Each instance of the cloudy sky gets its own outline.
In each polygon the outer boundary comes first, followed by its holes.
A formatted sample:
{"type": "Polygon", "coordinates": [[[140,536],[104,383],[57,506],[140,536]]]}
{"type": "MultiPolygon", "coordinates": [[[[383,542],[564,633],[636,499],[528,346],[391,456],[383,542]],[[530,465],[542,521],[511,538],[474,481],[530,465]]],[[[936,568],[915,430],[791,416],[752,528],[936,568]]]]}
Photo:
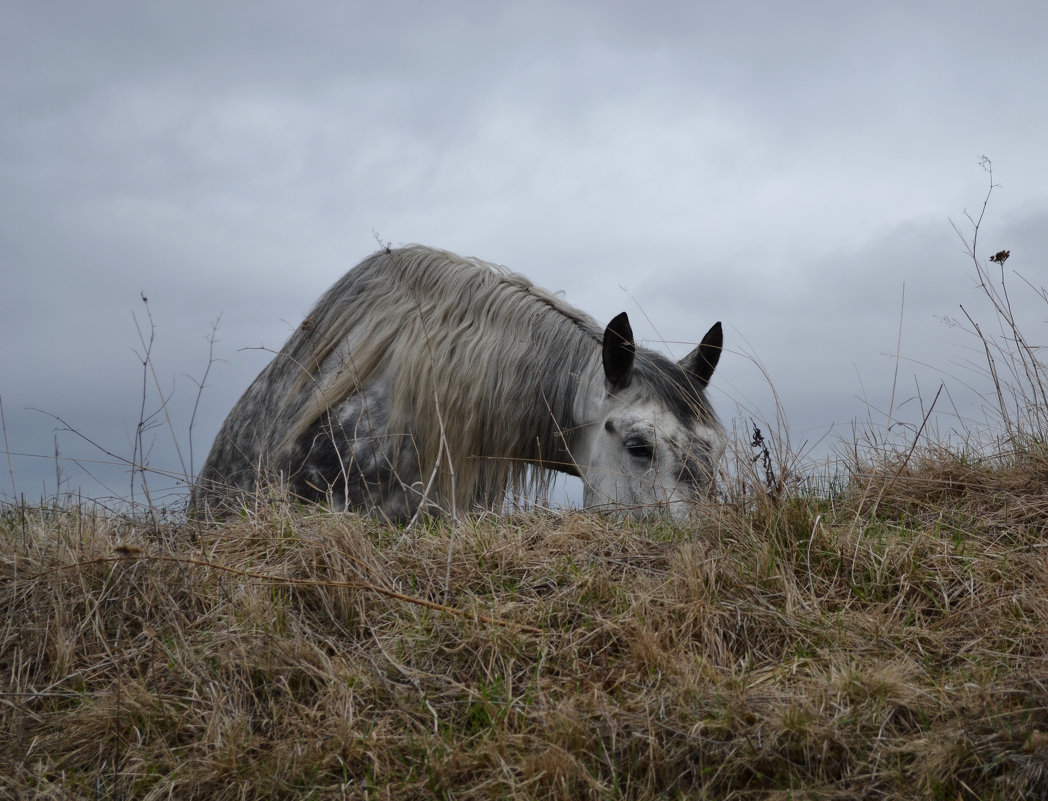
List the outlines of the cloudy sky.
{"type": "MultiPolygon", "coordinates": [[[[981,208],[990,181],[978,158],[990,156],[996,188],[979,238],[983,259],[1005,247],[1013,252],[1007,266],[1040,287],[1048,244],[1048,8],[1039,3],[627,2],[264,2],[1,2],[0,36],[0,387],[10,479],[0,474],[0,499],[81,490],[85,495],[128,497],[136,425],[143,416],[142,332],[155,325],[145,403],[149,464],[174,474],[200,465],[225,414],[323,290],[383,242],[428,244],[508,265],[604,321],[626,309],[638,337],[679,357],[718,319],[725,323],[727,352],[714,379],[714,401],[727,420],[776,420],[775,388],[794,448],[851,437],[853,423],[885,425],[895,383],[895,416],[913,425],[944,380],[954,408],[968,421],[983,419],[977,393],[987,389],[975,340],[948,322],[964,307],[988,324],[992,320],[951,223],[981,208]],[[215,320],[214,360],[189,431],[215,320]]],[[[1044,325],[1044,303],[1017,299],[1035,341],[1044,325]]],[[[155,489],[177,498],[178,485],[157,475],[155,489]]]]}

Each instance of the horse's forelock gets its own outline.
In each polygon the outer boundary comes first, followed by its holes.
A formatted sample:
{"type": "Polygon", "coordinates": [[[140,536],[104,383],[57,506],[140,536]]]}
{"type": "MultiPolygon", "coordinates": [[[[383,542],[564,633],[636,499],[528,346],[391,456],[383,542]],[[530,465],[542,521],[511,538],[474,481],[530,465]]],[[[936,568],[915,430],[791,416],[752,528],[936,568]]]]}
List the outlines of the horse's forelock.
{"type": "Polygon", "coordinates": [[[690,428],[699,422],[715,425],[716,417],[703,389],[679,364],[655,352],[639,348],[634,366],[634,380],[658,402],[672,412],[682,424],[690,428]]]}

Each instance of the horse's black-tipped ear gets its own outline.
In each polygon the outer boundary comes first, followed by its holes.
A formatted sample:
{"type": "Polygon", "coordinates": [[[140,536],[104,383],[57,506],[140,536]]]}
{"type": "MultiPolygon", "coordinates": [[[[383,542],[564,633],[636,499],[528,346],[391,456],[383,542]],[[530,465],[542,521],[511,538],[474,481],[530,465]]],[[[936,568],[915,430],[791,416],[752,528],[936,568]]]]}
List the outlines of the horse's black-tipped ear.
{"type": "Polygon", "coordinates": [[[626,313],[622,312],[610,321],[604,333],[602,355],[605,376],[610,387],[617,390],[624,389],[630,386],[635,355],[635,346],[632,330],[626,313]]]}
{"type": "Polygon", "coordinates": [[[680,366],[703,388],[707,385],[718,363],[723,347],[723,333],[721,323],[717,322],[708,331],[699,345],[687,356],[680,362],[680,366]]]}

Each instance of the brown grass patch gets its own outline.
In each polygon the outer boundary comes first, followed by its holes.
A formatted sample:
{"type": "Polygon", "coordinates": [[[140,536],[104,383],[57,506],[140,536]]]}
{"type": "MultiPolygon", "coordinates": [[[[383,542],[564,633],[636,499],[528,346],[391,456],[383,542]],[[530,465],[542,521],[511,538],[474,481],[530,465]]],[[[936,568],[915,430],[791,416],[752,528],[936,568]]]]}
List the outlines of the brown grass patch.
{"type": "Polygon", "coordinates": [[[1043,540],[1048,483],[1039,472],[982,468],[940,460],[872,474],[835,499],[788,498],[738,511],[719,506],[690,526],[628,524],[580,514],[484,518],[451,527],[442,523],[406,534],[351,515],[270,513],[211,528],[187,523],[155,527],[77,509],[3,509],[0,524],[0,794],[13,797],[342,798],[963,798],[1042,797],[1048,782],[1048,636],[1048,560],[1043,540]],[[863,513],[864,500],[881,494],[875,517],[863,513]]]}

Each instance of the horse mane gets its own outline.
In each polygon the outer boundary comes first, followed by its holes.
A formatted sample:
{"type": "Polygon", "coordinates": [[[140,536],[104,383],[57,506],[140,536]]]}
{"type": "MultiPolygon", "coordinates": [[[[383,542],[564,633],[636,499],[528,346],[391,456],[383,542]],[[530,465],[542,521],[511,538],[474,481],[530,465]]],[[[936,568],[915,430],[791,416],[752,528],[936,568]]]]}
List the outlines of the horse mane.
{"type": "Polygon", "coordinates": [[[571,465],[555,462],[567,458],[562,426],[572,425],[574,403],[580,382],[600,381],[600,345],[602,330],[591,317],[501,266],[421,246],[376,252],[326,291],[277,357],[282,375],[275,387],[281,396],[271,443],[279,464],[289,457],[296,441],[312,428],[331,408],[376,380],[391,381],[388,415],[390,433],[411,437],[424,482],[444,452],[446,469],[439,471],[434,498],[439,502],[453,499],[460,504],[488,506],[499,504],[507,489],[523,490],[528,481],[528,464],[571,471],[571,465]]]}

